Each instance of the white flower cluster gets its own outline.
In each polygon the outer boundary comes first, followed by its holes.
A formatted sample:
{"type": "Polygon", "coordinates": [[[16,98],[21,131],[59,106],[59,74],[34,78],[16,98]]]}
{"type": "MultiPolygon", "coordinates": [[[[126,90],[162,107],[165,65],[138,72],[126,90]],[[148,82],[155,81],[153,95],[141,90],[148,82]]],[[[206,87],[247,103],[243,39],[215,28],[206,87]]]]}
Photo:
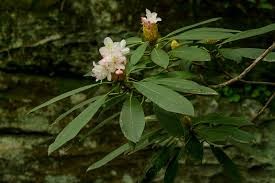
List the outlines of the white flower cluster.
{"type": "Polygon", "coordinates": [[[145,24],[155,24],[160,21],[161,21],[163,20],[159,17],[157,17],[157,13],[155,12],[151,12],[150,10],[146,9],[146,17],[141,17],[142,23],[145,24]]]}
{"type": "Polygon", "coordinates": [[[99,51],[101,55],[103,58],[97,63],[93,62],[92,76],[96,78],[96,81],[102,80],[106,78],[110,82],[112,78],[112,74],[115,73],[116,75],[120,75],[123,74],[123,70],[125,69],[126,61],[126,55],[130,52],[130,48],[126,47],[126,42],[127,41],[123,40],[119,42],[113,42],[111,38],[107,36],[104,40],[104,44],[105,46],[100,48],[99,51]]]}

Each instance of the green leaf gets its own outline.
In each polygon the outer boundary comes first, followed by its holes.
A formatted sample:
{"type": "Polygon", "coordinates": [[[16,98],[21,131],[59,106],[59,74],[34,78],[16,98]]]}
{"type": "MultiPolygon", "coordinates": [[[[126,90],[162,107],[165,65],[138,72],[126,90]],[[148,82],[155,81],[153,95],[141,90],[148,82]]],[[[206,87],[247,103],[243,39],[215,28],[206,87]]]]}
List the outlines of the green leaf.
{"type": "Polygon", "coordinates": [[[169,56],[166,52],[159,48],[154,48],[152,52],[151,53],[151,58],[154,63],[164,68],[168,68],[167,67],[169,63],[169,56]]]}
{"type": "Polygon", "coordinates": [[[139,37],[129,37],[131,38],[127,38],[126,41],[127,45],[134,44],[142,43],[142,39],[139,37]]]}
{"type": "Polygon", "coordinates": [[[217,142],[223,142],[230,139],[234,140],[238,142],[245,143],[249,143],[253,141],[254,140],[254,136],[251,134],[245,131],[239,129],[235,127],[229,126],[220,126],[210,127],[204,126],[200,126],[194,129],[198,135],[207,141],[215,144],[217,142]]]}
{"type": "Polygon", "coordinates": [[[180,151],[178,151],[174,156],[170,162],[169,163],[166,169],[164,177],[164,183],[174,183],[176,176],[177,175],[179,166],[178,167],[178,162],[180,151]]]}
{"type": "Polygon", "coordinates": [[[139,141],[144,129],[145,125],[144,113],[142,107],[140,103],[135,97],[132,96],[124,102],[121,112],[120,119],[120,126],[123,133],[126,138],[131,141],[135,143],[139,141]]]}
{"type": "Polygon", "coordinates": [[[186,71],[170,71],[172,72],[163,73],[159,74],[160,77],[165,78],[178,78],[185,79],[189,79],[194,77],[194,74],[191,73],[186,71]]]}
{"type": "Polygon", "coordinates": [[[128,153],[128,155],[132,154],[140,150],[145,148],[150,145],[156,142],[156,141],[161,142],[169,137],[167,133],[163,133],[162,129],[155,129],[143,135],[142,136],[140,140],[135,144],[134,149],[128,153]]]}
{"type": "Polygon", "coordinates": [[[184,135],[184,129],[183,125],[180,120],[176,113],[167,112],[167,111],[160,108],[156,106],[154,106],[154,110],[157,117],[160,123],[160,126],[167,131],[170,135],[180,137],[184,135]]]}
{"type": "Polygon", "coordinates": [[[149,99],[160,107],[168,111],[178,113],[184,114],[192,116],[194,115],[194,109],[192,103],[184,97],[176,92],[168,88],[149,82],[137,82],[133,84],[135,85],[134,86],[138,91],[149,99]]]}
{"type": "Polygon", "coordinates": [[[39,109],[49,105],[63,99],[75,94],[91,88],[96,86],[102,83],[96,83],[98,84],[93,84],[84,86],[70,91],[62,94],[49,100],[46,102],[36,107],[29,111],[29,113],[33,112],[39,109]]]}
{"type": "Polygon", "coordinates": [[[145,81],[149,81],[157,79],[166,78],[175,78],[186,79],[190,79],[195,77],[195,75],[189,72],[185,71],[170,71],[172,72],[161,73],[147,78],[143,80],[145,81]]]}
{"type": "MultiPolygon", "coordinates": [[[[254,59],[258,58],[265,50],[266,49],[252,48],[240,48],[235,50],[236,51],[243,57],[247,58],[254,59]]],[[[270,53],[263,59],[264,61],[275,62],[275,52],[272,52],[270,53]]]]}
{"type": "Polygon", "coordinates": [[[207,95],[218,95],[218,93],[214,90],[208,87],[200,85],[198,83],[188,80],[176,78],[159,78],[161,79],[149,80],[154,83],[164,85],[172,89],[180,92],[196,94],[207,95]]]}
{"type": "Polygon", "coordinates": [[[242,178],[238,168],[232,160],[225,154],[221,148],[217,147],[215,147],[211,145],[211,150],[215,156],[218,161],[219,161],[223,168],[223,170],[226,176],[229,180],[231,182],[238,183],[242,182],[242,178]]]}
{"type": "Polygon", "coordinates": [[[80,131],[91,119],[100,107],[103,105],[106,98],[106,95],[104,95],[97,99],[96,101],[92,103],[74,119],[59,133],[54,142],[50,145],[48,150],[48,154],[52,154],[51,153],[59,148],[67,142],[75,137],[80,131]]]}
{"type": "Polygon", "coordinates": [[[130,60],[131,65],[133,65],[137,64],[144,54],[145,51],[148,45],[148,42],[145,42],[137,48],[132,54],[130,60]]]}
{"type": "MultiPolygon", "coordinates": [[[[221,54],[226,58],[232,60],[236,60],[230,55],[237,55],[234,57],[240,57],[240,58],[244,57],[246,58],[255,59],[259,57],[265,50],[266,49],[254,48],[232,48],[234,49],[228,48],[225,48],[218,50],[222,53],[226,52],[228,54],[221,54]]],[[[263,60],[263,61],[274,62],[275,62],[275,52],[270,52],[263,60]]]]}
{"type": "Polygon", "coordinates": [[[89,166],[87,170],[88,171],[93,170],[99,168],[103,166],[114,159],[119,156],[126,151],[130,149],[130,145],[128,144],[129,143],[125,144],[121,146],[105,156],[105,157],[89,166]]]}
{"type": "Polygon", "coordinates": [[[163,147],[160,151],[154,154],[151,160],[148,168],[146,169],[145,174],[141,181],[141,183],[147,183],[152,181],[157,174],[161,169],[162,168],[167,165],[168,161],[169,163],[170,156],[173,151],[174,150],[170,147],[163,147]]]}
{"type": "Polygon", "coordinates": [[[187,163],[197,163],[201,164],[202,163],[203,155],[203,143],[198,140],[192,133],[189,137],[185,146],[185,155],[187,163]]]}
{"type": "Polygon", "coordinates": [[[232,37],[235,34],[233,34],[229,32],[225,32],[211,31],[209,29],[209,31],[201,29],[192,29],[194,30],[187,31],[180,34],[176,36],[171,38],[171,39],[184,40],[220,40],[232,37]]]}
{"type": "Polygon", "coordinates": [[[201,48],[193,47],[179,47],[174,49],[169,53],[173,56],[184,60],[195,61],[210,61],[211,59],[210,54],[205,50],[201,48]]]}
{"type": "Polygon", "coordinates": [[[201,25],[210,23],[216,21],[220,20],[221,19],[219,16],[218,18],[214,18],[207,20],[191,25],[183,27],[172,32],[166,35],[165,37],[169,37],[177,34],[186,30],[191,29],[195,27],[197,27],[201,25]]]}
{"type": "Polygon", "coordinates": [[[231,37],[227,39],[223,42],[221,43],[223,44],[234,41],[243,39],[256,36],[264,34],[275,30],[275,23],[273,24],[267,25],[267,26],[255,29],[253,29],[245,31],[238,33],[231,37]]]}
{"type": "Polygon", "coordinates": [[[224,58],[235,61],[238,63],[240,63],[242,61],[242,57],[238,52],[234,51],[234,49],[227,48],[223,48],[218,50],[220,51],[219,52],[224,58]]]}
{"type": "Polygon", "coordinates": [[[78,104],[73,107],[64,113],[62,114],[57,118],[56,119],[53,123],[52,125],[57,123],[71,113],[76,110],[82,108],[80,107],[85,107],[83,106],[87,105],[92,102],[96,100],[102,96],[96,96],[94,97],[93,97],[78,104]]]}
{"type": "Polygon", "coordinates": [[[237,33],[242,32],[238,30],[228,29],[221,28],[207,27],[203,27],[202,28],[192,29],[196,31],[201,31],[216,32],[228,32],[237,33]]]}
{"type": "Polygon", "coordinates": [[[226,116],[223,114],[219,114],[213,113],[215,114],[211,114],[204,116],[196,117],[192,119],[192,123],[194,126],[199,124],[203,124],[220,125],[227,125],[240,127],[250,125],[254,125],[249,120],[244,117],[232,117],[226,116]]]}

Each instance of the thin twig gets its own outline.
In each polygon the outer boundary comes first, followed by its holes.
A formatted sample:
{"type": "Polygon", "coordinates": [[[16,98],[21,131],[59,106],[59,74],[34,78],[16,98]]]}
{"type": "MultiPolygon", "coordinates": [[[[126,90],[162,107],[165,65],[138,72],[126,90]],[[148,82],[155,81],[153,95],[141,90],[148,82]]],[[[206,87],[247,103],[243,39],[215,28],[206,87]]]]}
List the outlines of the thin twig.
{"type": "Polygon", "coordinates": [[[213,85],[210,87],[217,88],[218,88],[226,86],[231,84],[237,81],[239,81],[249,72],[262,60],[271,52],[272,52],[273,49],[275,49],[275,41],[271,46],[262,53],[259,57],[255,59],[253,63],[248,67],[240,74],[236,77],[229,80],[223,83],[217,85],[213,85]]]}
{"type": "MultiPolygon", "coordinates": [[[[271,82],[261,81],[253,81],[241,79],[238,81],[249,84],[253,84],[266,85],[275,86],[275,83],[271,82]]],[[[231,74],[226,71],[223,70],[224,74],[231,78],[234,78],[231,74]]]]}
{"type": "Polygon", "coordinates": [[[275,83],[262,81],[250,81],[241,79],[240,81],[244,83],[253,84],[266,85],[275,86],[275,83]]]}
{"type": "Polygon", "coordinates": [[[275,97],[275,91],[270,97],[265,104],[261,109],[256,115],[256,116],[253,117],[252,122],[256,122],[255,121],[265,110],[271,102],[275,97]]]}

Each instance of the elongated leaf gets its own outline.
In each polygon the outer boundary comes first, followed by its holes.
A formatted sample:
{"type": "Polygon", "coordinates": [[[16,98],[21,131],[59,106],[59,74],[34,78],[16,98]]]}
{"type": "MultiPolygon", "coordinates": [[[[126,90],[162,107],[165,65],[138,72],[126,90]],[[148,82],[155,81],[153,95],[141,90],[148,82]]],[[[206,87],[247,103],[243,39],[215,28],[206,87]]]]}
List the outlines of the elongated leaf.
{"type": "Polygon", "coordinates": [[[169,162],[170,156],[173,152],[173,150],[175,150],[170,147],[163,147],[160,151],[154,154],[152,158],[148,167],[149,168],[146,168],[145,174],[141,181],[141,183],[148,183],[152,181],[157,174],[161,169],[162,168],[167,165],[168,161],[169,162]]]}
{"type": "Polygon", "coordinates": [[[119,156],[123,153],[129,149],[130,149],[130,145],[128,144],[129,143],[125,144],[121,146],[115,150],[105,156],[105,157],[98,161],[94,163],[90,166],[88,167],[87,171],[93,170],[99,168],[103,166],[114,159],[119,156]]]}
{"type": "Polygon", "coordinates": [[[242,56],[237,52],[233,49],[229,48],[221,48],[223,49],[219,49],[219,52],[224,58],[235,61],[238,63],[240,63],[242,60],[242,56]]]}
{"type": "Polygon", "coordinates": [[[275,23],[268,25],[267,26],[255,29],[253,29],[241,32],[227,39],[223,42],[221,43],[223,44],[234,41],[243,39],[256,36],[264,34],[275,30],[275,23]]]}
{"type": "Polygon", "coordinates": [[[161,73],[157,75],[144,79],[144,81],[149,81],[157,79],[166,78],[177,78],[186,79],[190,79],[195,77],[195,75],[189,72],[185,71],[170,71],[172,72],[161,73]]]}
{"type": "Polygon", "coordinates": [[[63,99],[75,94],[91,88],[96,86],[100,84],[101,83],[96,83],[98,84],[93,84],[84,86],[77,89],[72,90],[68,92],[62,94],[49,100],[46,102],[36,107],[29,111],[29,113],[33,112],[39,109],[49,105],[63,99]]]}
{"type": "Polygon", "coordinates": [[[150,145],[155,143],[156,142],[161,142],[167,139],[170,136],[166,133],[163,133],[162,129],[157,129],[142,136],[139,142],[136,143],[133,150],[127,154],[129,154],[129,155],[134,153],[140,150],[145,148],[150,145]]]}
{"type": "Polygon", "coordinates": [[[203,86],[198,84],[198,83],[188,80],[176,78],[161,78],[159,79],[151,80],[151,82],[155,82],[153,83],[164,85],[172,89],[180,92],[197,94],[206,95],[218,95],[218,93],[214,90],[208,87],[203,86]]]}
{"type": "Polygon", "coordinates": [[[137,142],[139,141],[144,129],[145,125],[144,113],[142,107],[140,103],[135,97],[132,96],[124,102],[121,112],[120,119],[120,126],[123,133],[126,138],[131,141],[136,143],[137,142]]]}
{"type": "Polygon", "coordinates": [[[160,107],[168,111],[178,113],[194,116],[194,109],[192,103],[184,97],[170,89],[150,82],[137,82],[133,84],[135,85],[134,86],[138,91],[149,99],[160,107]]]}
{"type": "Polygon", "coordinates": [[[156,142],[157,141],[159,142],[168,138],[170,136],[166,133],[164,133],[162,129],[157,129],[152,131],[151,131],[147,133],[142,136],[139,142],[137,142],[131,152],[128,153],[129,155],[134,153],[140,150],[145,148],[150,145],[156,142]]]}
{"type": "Polygon", "coordinates": [[[203,155],[203,143],[198,140],[192,133],[189,137],[187,142],[185,146],[185,151],[186,163],[193,163],[191,164],[197,163],[201,164],[202,163],[203,155]]]}
{"type": "Polygon", "coordinates": [[[101,97],[96,100],[96,101],[92,103],[74,119],[59,133],[54,142],[50,145],[48,150],[48,154],[52,154],[51,153],[59,148],[67,142],[75,137],[80,131],[91,119],[97,111],[104,103],[106,96],[101,96],[101,97]]]}
{"type": "Polygon", "coordinates": [[[126,41],[127,45],[134,44],[142,43],[142,39],[139,37],[129,37],[131,38],[127,38],[126,41]]]}
{"type": "Polygon", "coordinates": [[[177,136],[180,137],[184,135],[184,129],[183,125],[179,119],[179,117],[174,113],[168,112],[162,109],[157,106],[154,106],[154,110],[157,117],[159,121],[162,128],[166,130],[169,134],[173,136],[177,136]]]}
{"type": "MultiPolygon", "coordinates": [[[[266,49],[254,48],[232,48],[234,49],[228,48],[224,48],[219,50],[220,52],[225,58],[236,61],[237,56],[238,57],[242,58],[243,57],[253,59],[255,59],[261,55],[265,50],[266,49]],[[236,56],[231,56],[234,55],[236,56]]],[[[263,60],[263,61],[274,62],[275,62],[275,52],[270,52],[263,60]]]]}
{"type": "Polygon", "coordinates": [[[191,73],[186,71],[170,71],[172,72],[163,73],[159,74],[160,77],[165,78],[174,78],[189,79],[195,77],[194,74],[191,73]]]}
{"type": "Polygon", "coordinates": [[[176,36],[171,38],[171,39],[186,40],[220,40],[232,37],[235,34],[229,33],[231,32],[227,32],[209,31],[201,29],[195,29],[193,30],[187,31],[180,34],[176,36]]]}
{"type": "Polygon", "coordinates": [[[196,31],[201,31],[216,32],[226,32],[237,33],[242,32],[238,30],[228,29],[221,28],[209,27],[203,27],[202,28],[192,29],[196,31]]]}
{"type": "Polygon", "coordinates": [[[225,154],[221,148],[217,147],[215,147],[211,145],[211,150],[215,156],[216,158],[220,163],[223,167],[224,172],[226,176],[230,181],[231,182],[238,183],[242,182],[242,178],[238,168],[232,160],[225,154]]]}
{"type": "Polygon", "coordinates": [[[53,123],[54,124],[58,123],[58,122],[74,111],[81,108],[82,107],[89,104],[90,103],[96,100],[100,97],[102,96],[97,96],[92,98],[91,98],[80,103],[76,105],[75,106],[64,113],[62,114],[57,118],[56,119],[53,123]]]}
{"type": "Polygon", "coordinates": [[[195,130],[199,136],[200,136],[207,141],[210,142],[214,143],[219,142],[223,142],[229,139],[232,139],[239,142],[244,143],[249,143],[253,141],[254,140],[254,136],[251,134],[245,131],[239,129],[235,127],[229,126],[221,126],[211,127],[201,126],[197,128],[195,128],[195,130]]]}
{"type": "Polygon", "coordinates": [[[192,119],[192,124],[194,125],[203,124],[220,125],[227,125],[240,127],[250,125],[254,125],[249,120],[244,117],[232,117],[226,116],[223,114],[219,114],[213,113],[215,114],[210,114],[205,116],[197,117],[192,119]]]}
{"type": "Polygon", "coordinates": [[[214,18],[207,20],[191,25],[183,27],[172,32],[165,36],[165,37],[169,37],[177,34],[186,30],[191,29],[195,27],[197,27],[201,25],[207,24],[212,22],[217,21],[221,19],[219,16],[218,18],[214,18]]]}
{"type": "Polygon", "coordinates": [[[164,183],[174,183],[176,176],[178,172],[178,164],[179,156],[178,158],[180,151],[178,151],[174,156],[172,159],[169,163],[166,169],[164,179],[164,183]]]}
{"type": "Polygon", "coordinates": [[[151,53],[151,58],[154,63],[164,68],[168,68],[167,67],[169,63],[169,56],[166,52],[159,48],[154,48],[152,52],[151,53]]]}
{"type": "Polygon", "coordinates": [[[184,60],[193,61],[210,61],[211,59],[210,54],[205,50],[201,48],[193,47],[179,47],[173,50],[169,53],[173,56],[184,60]]]}
{"type": "Polygon", "coordinates": [[[132,54],[130,60],[131,65],[133,65],[137,64],[144,54],[145,51],[148,45],[148,42],[145,42],[137,48],[132,54]]]}
{"type": "MultiPolygon", "coordinates": [[[[265,50],[266,49],[252,48],[240,48],[236,50],[241,56],[246,58],[255,59],[261,55],[265,50]]],[[[275,52],[272,52],[270,53],[263,59],[264,61],[275,62],[275,52]]]]}

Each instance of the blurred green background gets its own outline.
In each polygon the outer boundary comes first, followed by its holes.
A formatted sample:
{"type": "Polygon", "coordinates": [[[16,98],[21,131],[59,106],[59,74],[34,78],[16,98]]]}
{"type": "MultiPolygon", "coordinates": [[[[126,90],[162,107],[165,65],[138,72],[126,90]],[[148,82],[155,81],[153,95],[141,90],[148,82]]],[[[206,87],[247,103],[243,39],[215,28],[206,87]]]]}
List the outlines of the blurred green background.
{"type": "MultiPolygon", "coordinates": [[[[176,0],[142,1],[134,0],[1,0],[0,5],[0,131],[0,183],[26,183],[31,182],[44,183],[106,183],[129,183],[136,182],[138,175],[141,175],[150,155],[150,149],[129,157],[120,158],[101,169],[86,173],[87,166],[116,147],[125,140],[121,134],[116,123],[110,125],[99,131],[93,136],[80,143],[75,143],[49,157],[47,155],[47,146],[54,138],[60,129],[71,120],[72,116],[65,119],[62,123],[49,127],[53,120],[73,105],[87,98],[87,93],[76,95],[63,102],[57,103],[28,116],[26,114],[31,108],[58,94],[90,82],[90,78],[82,77],[92,68],[92,62],[99,59],[98,48],[102,45],[102,41],[107,35],[117,40],[141,33],[140,16],[144,14],[146,8],[157,12],[163,20],[160,24],[160,32],[164,35],[174,29],[214,17],[223,17],[222,21],[212,24],[214,26],[244,30],[263,26],[275,22],[275,2],[271,0],[176,0]]],[[[252,149],[248,147],[243,147],[242,151],[231,147],[227,148],[229,154],[239,165],[246,182],[253,182],[270,183],[275,182],[275,113],[275,106],[274,101],[260,119],[264,123],[257,128],[257,142],[252,149]]],[[[249,117],[254,116],[274,91],[274,87],[270,87],[245,84],[238,84],[219,90],[221,96],[217,98],[198,97],[193,100],[199,114],[218,111],[233,114],[245,113],[249,117]]],[[[222,183],[226,181],[216,160],[206,151],[203,166],[182,166],[177,183],[222,183]]],[[[261,63],[247,78],[254,80],[275,81],[275,63],[261,63]]],[[[274,40],[274,32],[270,34],[238,43],[247,47],[267,48],[274,40]]],[[[234,73],[241,71],[245,64],[233,63],[223,67],[234,73]]],[[[162,174],[154,181],[160,182],[162,174]]],[[[95,122],[88,126],[93,127],[95,122]]],[[[217,68],[215,64],[211,68],[217,68]]]]}

